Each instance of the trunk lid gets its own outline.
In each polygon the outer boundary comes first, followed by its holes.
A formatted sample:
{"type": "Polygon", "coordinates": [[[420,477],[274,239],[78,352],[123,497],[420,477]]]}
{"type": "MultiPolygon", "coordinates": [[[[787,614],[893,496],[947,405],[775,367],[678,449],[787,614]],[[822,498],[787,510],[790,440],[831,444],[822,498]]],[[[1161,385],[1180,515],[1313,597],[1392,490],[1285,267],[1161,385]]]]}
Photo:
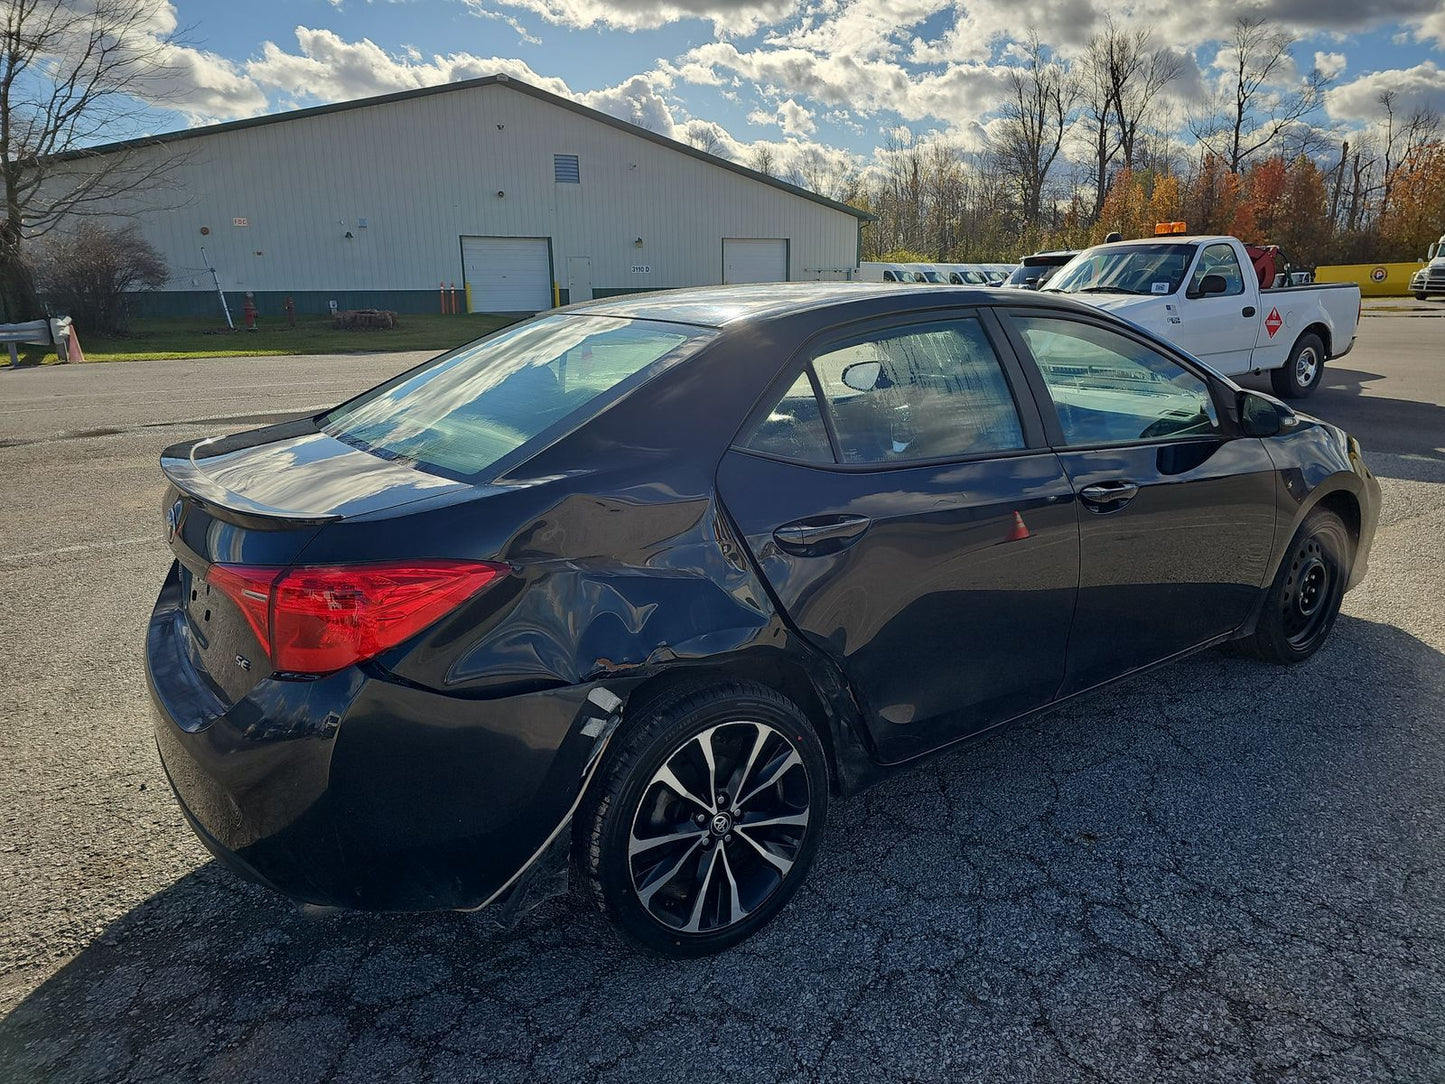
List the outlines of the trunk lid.
{"type": "Polygon", "coordinates": [[[334,439],[306,420],[256,431],[172,446],[161,453],[161,467],[170,484],[164,510],[168,541],[178,560],[182,603],[193,665],[207,676],[229,706],[272,672],[269,657],[238,604],[206,579],[213,563],[280,568],[295,564],[304,549],[327,524],[470,487],[463,483],[429,474],[400,461],[383,459],[334,439]]]}

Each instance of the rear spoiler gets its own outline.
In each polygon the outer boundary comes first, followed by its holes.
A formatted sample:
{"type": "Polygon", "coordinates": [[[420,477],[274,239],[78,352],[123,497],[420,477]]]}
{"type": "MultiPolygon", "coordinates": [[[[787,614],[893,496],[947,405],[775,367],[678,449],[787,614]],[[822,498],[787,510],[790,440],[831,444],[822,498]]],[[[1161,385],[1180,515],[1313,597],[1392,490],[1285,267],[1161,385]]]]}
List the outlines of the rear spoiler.
{"type": "Polygon", "coordinates": [[[196,461],[196,452],[220,439],[213,437],[198,441],[190,447],[185,457],[163,453],[159,464],[168,481],[184,494],[210,509],[263,520],[281,521],[288,525],[318,525],[342,519],[341,514],[308,512],[274,507],[250,499],[226,489],[211,478],[196,461]]]}

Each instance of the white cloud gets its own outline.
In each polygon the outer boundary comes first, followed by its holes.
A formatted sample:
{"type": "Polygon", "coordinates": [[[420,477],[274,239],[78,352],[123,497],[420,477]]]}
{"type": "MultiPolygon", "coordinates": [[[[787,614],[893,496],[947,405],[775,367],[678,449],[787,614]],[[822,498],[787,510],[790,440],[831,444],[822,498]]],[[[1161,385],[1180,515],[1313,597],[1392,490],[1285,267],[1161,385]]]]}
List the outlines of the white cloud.
{"type": "Polygon", "coordinates": [[[1347,59],[1344,53],[1315,51],[1314,56],[1314,68],[1329,79],[1336,79],[1345,72],[1347,65],[1347,59]]]}
{"type": "Polygon", "coordinates": [[[791,98],[780,104],[777,115],[778,123],[785,135],[792,136],[809,135],[817,129],[812,112],[791,98]]]}
{"type": "Polygon", "coordinates": [[[1364,126],[1382,121],[1385,115],[1379,100],[1380,94],[1387,90],[1395,92],[1394,110],[1397,117],[1407,117],[1417,109],[1428,108],[1445,115],[1445,71],[1430,60],[1410,68],[1382,71],[1366,74],[1327,92],[1325,107],[1328,114],[1334,121],[1364,126]]]}
{"type": "Polygon", "coordinates": [[[749,35],[765,25],[776,22],[792,14],[799,0],[463,0],[466,5],[479,13],[487,13],[505,7],[534,14],[553,24],[576,28],[603,26],[632,31],[648,29],[687,19],[711,20],[718,36],[733,34],[749,35]]]}
{"type": "Polygon", "coordinates": [[[572,94],[564,80],[538,74],[522,60],[498,57],[480,57],[464,52],[433,56],[429,60],[414,54],[391,55],[369,39],[348,42],[332,31],[298,26],[295,30],[299,52],[288,52],[269,40],[263,44],[260,57],[245,64],[245,75],[258,87],[278,91],[297,99],[313,99],[325,102],[341,101],[503,73],[557,94],[572,94]]]}

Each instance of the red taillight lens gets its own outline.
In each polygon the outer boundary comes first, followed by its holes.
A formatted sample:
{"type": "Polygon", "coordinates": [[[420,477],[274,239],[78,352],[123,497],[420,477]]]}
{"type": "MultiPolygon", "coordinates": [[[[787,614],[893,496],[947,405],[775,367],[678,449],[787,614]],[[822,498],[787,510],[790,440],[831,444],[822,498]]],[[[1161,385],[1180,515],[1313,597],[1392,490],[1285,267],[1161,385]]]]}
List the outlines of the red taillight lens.
{"type": "Polygon", "coordinates": [[[206,578],[237,603],[279,672],[325,674],[372,657],[422,631],[469,598],[507,574],[507,566],[481,562],[429,561],[400,563],[280,569],[213,565],[206,578]]]}

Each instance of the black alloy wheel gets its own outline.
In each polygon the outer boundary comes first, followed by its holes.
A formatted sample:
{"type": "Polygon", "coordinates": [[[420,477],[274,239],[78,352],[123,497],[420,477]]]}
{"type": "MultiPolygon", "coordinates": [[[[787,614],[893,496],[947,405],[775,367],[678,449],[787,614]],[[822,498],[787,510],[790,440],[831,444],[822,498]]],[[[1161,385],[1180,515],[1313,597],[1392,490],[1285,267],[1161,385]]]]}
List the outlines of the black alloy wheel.
{"type": "Polygon", "coordinates": [[[675,695],[641,708],[641,717],[624,724],[623,743],[579,819],[578,866],[596,901],[634,943],[667,956],[694,956],[720,951],[750,935],[781,909],[807,873],[826,814],[828,787],[826,763],[817,735],[795,706],[770,689],[740,682],[675,695]]]}

